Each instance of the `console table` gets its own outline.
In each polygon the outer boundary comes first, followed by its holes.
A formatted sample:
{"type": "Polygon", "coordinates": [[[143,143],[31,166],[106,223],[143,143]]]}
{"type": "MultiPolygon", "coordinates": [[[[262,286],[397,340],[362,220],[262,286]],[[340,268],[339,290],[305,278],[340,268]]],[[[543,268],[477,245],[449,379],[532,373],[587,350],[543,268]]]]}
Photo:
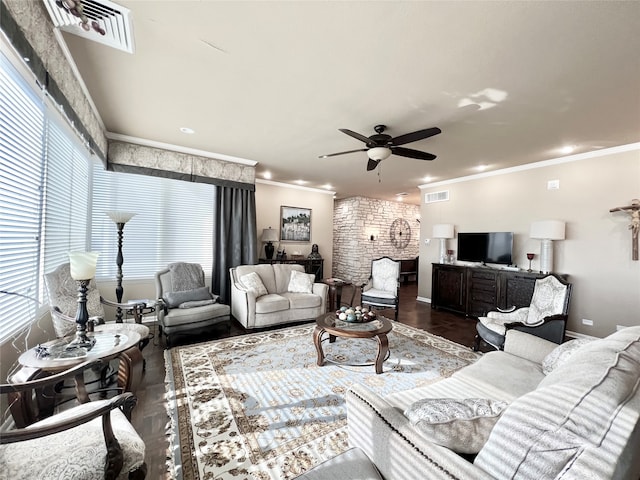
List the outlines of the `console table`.
{"type": "Polygon", "coordinates": [[[279,259],[272,259],[260,258],[258,261],[259,264],[298,264],[304,266],[305,272],[306,273],[315,275],[315,282],[321,282],[323,278],[323,265],[324,259],[295,258],[279,259]]]}
{"type": "MultiPolygon", "coordinates": [[[[474,317],[483,316],[488,312],[497,308],[521,307],[530,306],[536,279],[545,277],[547,274],[535,272],[503,270],[494,268],[432,263],[432,285],[431,306],[435,309],[441,308],[474,317]]],[[[555,275],[566,281],[568,275],[555,275]]]]}

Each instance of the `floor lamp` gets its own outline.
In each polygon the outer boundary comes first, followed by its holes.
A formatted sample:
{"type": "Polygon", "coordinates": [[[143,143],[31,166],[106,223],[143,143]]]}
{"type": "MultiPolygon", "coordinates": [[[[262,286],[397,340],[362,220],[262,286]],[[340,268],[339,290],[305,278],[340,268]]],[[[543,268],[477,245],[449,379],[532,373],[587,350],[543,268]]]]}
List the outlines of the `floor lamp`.
{"type": "Polygon", "coordinates": [[[447,263],[447,255],[446,240],[454,237],[454,224],[434,224],[432,237],[440,239],[440,256],[439,263],[447,263]]]}
{"type": "Polygon", "coordinates": [[[565,237],[565,222],[556,220],[548,220],[535,222],[531,224],[530,237],[541,240],[540,260],[540,272],[546,274],[553,272],[553,240],[563,240],[565,237]]]}
{"type": "MultiPolygon", "coordinates": [[[[122,250],[123,230],[125,225],[132,217],[136,215],[135,213],[120,211],[110,211],[106,213],[112,221],[116,224],[118,236],[118,251],[116,260],[117,268],[117,280],[116,295],[117,303],[122,303],[123,291],[122,282],[123,276],[122,272],[123,258],[122,250]]],[[[122,323],[123,319],[123,315],[121,307],[118,306],[116,312],[116,323],[122,323]]]]}

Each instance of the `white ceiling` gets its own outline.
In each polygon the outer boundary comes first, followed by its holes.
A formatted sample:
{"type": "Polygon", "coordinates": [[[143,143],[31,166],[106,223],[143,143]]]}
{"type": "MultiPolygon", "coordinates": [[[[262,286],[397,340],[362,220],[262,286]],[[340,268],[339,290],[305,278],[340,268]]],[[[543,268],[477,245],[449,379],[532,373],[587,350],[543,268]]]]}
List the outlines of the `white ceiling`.
{"type": "Polygon", "coordinates": [[[640,141],[640,1],[505,2],[412,1],[404,2],[146,1],[118,1],[132,12],[135,51],[133,55],[69,34],[63,36],[108,132],[151,141],[257,161],[257,178],[269,170],[273,181],[289,183],[305,179],[307,187],[322,188],[329,183],[340,198],[356,195],[395,200],[395,193],[407,192],[406,202],[419,204],[418,185],[477,173],[476,167],[483,164],[492,170],[560,157],[559,147],[575,144],[578,153],[640,141]],[[362,152],[319,160],[318,155],[362,148],[364,144],[338,131],[342,127],[370,136],[376,124],[385,124],[392,136],[438,125],[443,134],[404,146],[438,155],[433,162],[390,156],[375,172],[366,172],[367,156],[362,152]],[[185,136],[178,128],[190,127],[197,133],[185,136]]]}

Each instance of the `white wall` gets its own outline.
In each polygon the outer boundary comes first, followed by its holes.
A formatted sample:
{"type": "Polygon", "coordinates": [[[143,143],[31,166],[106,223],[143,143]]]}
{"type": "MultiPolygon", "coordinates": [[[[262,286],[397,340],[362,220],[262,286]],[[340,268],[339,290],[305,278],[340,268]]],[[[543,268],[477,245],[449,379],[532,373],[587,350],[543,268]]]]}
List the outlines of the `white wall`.
{"type": "MultiPolygon", "coordinates": [[[[573,287],[569,316],[568,330],[589,335],[604,336],[614,332],[617,325],[640,325],[640,261],[631,261],[631,238],[628,215],[608,212],[611,208],[628,205],[633,198],[640,198],[640,147],[632,151],[606,154],[598,157],[563,163],[544,162],[547,166],[492,176],[475,176],[444,184],[429,186],[422,189],[422,202],[426,193],[449,190],[450,201],[421,205],[421,236],[419,298],[431,299],[431,263],[438,261],[438,241],[432,240],[429,246],[423,241],[431,237],[433,223],[453,223],[457,232],[514,231],[514,263],[526,270],[528,264],[526,252],[536,252],[533,270],[539,268],[539,240],[529,239],[530,224],[536,220],[558,219],[566,222],[566,240],[554,242],[554,272],[568,274],[573,287]],[[560,180],[559,190],[547,190],[548,180],[560,180]],[[582,319],[593,319],[594,325],[590,327],[582,324],[582,319]]],[[[448,240],[448,248],[457,249],[457,239],[448,240]]]]}
{"type": "MultiPolygon", "coordinates": [[[[257,232],[259,241],[263,229],[271,227],[279,231],[280,221],[280,207],[285,206],[307,208],[311,209],[311,241],[307,243],[284,242],[275,244],[276,250],[284,248],[289,257],[297,252],[301,255],[308,256],[314,243],[318,245],[320,254],[324,259],[323,267],[324,277],[330,277],[332,268],[333,230],[333,211],[334,201],[332,192],[271,182],[256,180],[256,204],[257,232]]],[[[265,258],[264,244],[258,241],[259,258],[265,258]]]]}

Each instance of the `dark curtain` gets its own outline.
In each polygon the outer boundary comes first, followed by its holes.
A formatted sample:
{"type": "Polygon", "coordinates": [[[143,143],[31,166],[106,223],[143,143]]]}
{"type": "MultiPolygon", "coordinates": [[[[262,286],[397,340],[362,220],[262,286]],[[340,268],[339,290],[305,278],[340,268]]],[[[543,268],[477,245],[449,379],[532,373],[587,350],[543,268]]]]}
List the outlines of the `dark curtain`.
{"type": "Polygon", "coordinates": [[[230,187],[216,186],[214,192],[214,213],[212,288],[213,292],[219,295],[222,303],[230,304],[230,280],[229,269],[236,266],[246,264],[256,264],[258,259],[257,248],[256,213],[255,202],[255,191],[251,190],[230,187]]]}

